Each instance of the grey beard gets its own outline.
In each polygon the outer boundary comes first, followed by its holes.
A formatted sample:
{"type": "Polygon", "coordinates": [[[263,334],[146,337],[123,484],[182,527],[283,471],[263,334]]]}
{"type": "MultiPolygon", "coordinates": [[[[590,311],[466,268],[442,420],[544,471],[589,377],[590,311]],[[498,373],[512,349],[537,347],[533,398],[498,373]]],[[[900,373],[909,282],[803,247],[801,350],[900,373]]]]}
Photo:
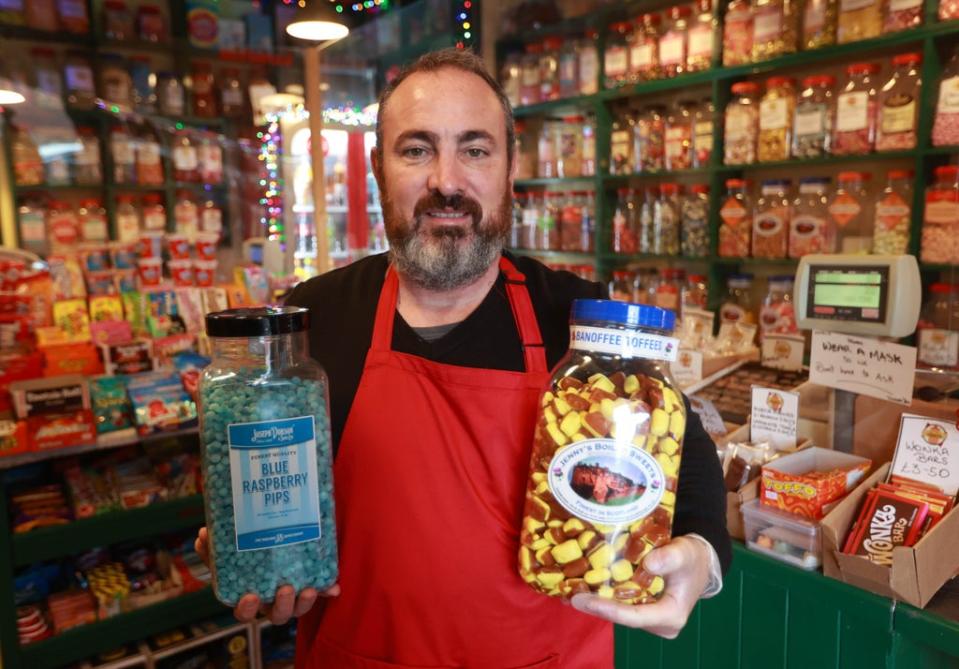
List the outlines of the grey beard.
{"type": "Polygon", "coordinates": [[[390,239],[390,256],[397,270],[420,287],[430,290],[445,291],[462,287],[479,278],[500,257],[506,236],[481,232],[474,229],[467,244],[462,247],[457,246],[463,237],[459,230],[451,230],[439,235],[422,235],[417,229],[403,239],[390,239]]]}

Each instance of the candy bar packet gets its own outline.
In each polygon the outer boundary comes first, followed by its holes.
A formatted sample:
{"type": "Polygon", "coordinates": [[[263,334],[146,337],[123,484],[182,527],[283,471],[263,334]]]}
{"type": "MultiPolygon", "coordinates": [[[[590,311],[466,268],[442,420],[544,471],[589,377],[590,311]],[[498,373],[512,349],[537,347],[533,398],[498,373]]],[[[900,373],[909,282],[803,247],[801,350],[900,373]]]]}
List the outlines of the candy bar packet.
{"type": "Polygon", "coordinates": [[[752,480],[759,477],[763,465],[779,457],[780,453],[767,441],[754,444],[744,443],[732,443],[727,445],[723,463],[723,467],[726,490],[730,492],[735,492],[752,480]]]}
{"type": "Polygon", "coordinates": [[[869,491],[857,521],[843,549],[844,553],[864,556],[876,565],[892,566],[893,549],[898,546],[912,546],[917,542],[921,535],[929,509],[928,503],[906,498],[886,490],[873,489],[869,491]]]}

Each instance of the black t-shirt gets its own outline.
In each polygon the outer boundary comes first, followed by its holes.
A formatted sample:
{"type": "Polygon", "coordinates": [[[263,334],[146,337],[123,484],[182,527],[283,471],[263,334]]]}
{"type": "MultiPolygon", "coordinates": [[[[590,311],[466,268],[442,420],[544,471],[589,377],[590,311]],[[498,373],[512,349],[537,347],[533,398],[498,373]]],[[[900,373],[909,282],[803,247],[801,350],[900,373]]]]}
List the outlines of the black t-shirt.
{"type": "MultiPolygon", "coordinates": [[[[388,265],[387,254],[371,256],[298,285],[287,298],[287,304],[311,309],[310,350],[314,358],[323,366],[329,377],[333,442],[335,454],[358,386],[371,341],[377,303],[388,265]]],[[[474,312],[445,335],[431,342],[422,338],[396,313],[392,349],[449,365],[516,371],[524,371],[523,351],[501,273],[490,292],[474,312]]],[[[721,471],[713,442],[687,404],[688,419],[680,471],[674,534],[698,533],[715,547],[725,573],[731,560],[731,546],[725,523],[725,494],[721,471]]],[[[545,347],[548,367],[552,368],[564,356],[568,348],[570,307],[574,299],[607,297],[602,284],[585,281],[568,272],[553,271],[531,258],[508,256],[524,275],[545,347]]]]}

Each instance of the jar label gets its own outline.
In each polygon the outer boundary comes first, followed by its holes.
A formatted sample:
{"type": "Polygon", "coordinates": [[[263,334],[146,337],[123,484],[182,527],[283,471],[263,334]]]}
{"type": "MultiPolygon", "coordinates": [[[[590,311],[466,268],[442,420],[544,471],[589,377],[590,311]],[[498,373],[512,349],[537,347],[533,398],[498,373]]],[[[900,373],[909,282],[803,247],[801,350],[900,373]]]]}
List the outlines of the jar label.
{"type": "Polygon", "coordinates": [[[786,99],[782,98],[763,100],[760,105],[760,128],[763,130],[778,130],[785,129],[788,125],[789,121],[788,104],[786,99]]]}
{"type": "Polygon", "coordinates": [[[109,236],[106,218],[96,215],[84,217],[82,224],[82,236],[85,241],[106,241],[109,236]]]}
{"type": "Polygon", "coordinates": [[[607,50],[605,56],[605,72],[607,76],[619,76],[627,73],[628,63],[628,52],[626,47],[613,47],[607,50]]]}
{"type": "Polygon", "coordinates": [[[753,40],[754,44],[759,44],[775,40],[780,39],[782,31],[783,19],[783,13],[780,5],[768,5],[757,10],[754,19],[754,25],[753,40]]]}
{"type": "Polygon", "coordinates": [[[757,235],[765,237],[770,237],[784,233],[784,224],[783,217],[774,213],[764,213],[756,216],[754,220],[754,230],[757,235]]]}
{"type": "Polygon", "coordinates": [[[915,97],[908,95],[895,95],[887,98],[881,112],[880,126],[882,134],[892,134],[906,132],[911,132],[915,129],[916,109],[915,97]]]}
{"type": "Polygon", "coordinates": [[[747,210],[735,199],[730,199],[722,208],[720,212],[721,219],[728,225],[737,225],[747,216],[747,210]]]}
{"type": "Polygon", "coordinates": [[[803,25],[804,35],[806,39],[814,36],[822,30],[825,24],[827,3],[820,0],[808,0],[805,6],[804,19],[803,25]]]}
{"type": "Polygon", "coordinates": [[[746,311],[739,305],[732,303],[726,303],[721,306],[720,313],[721,322],[726,323],[733,323],[745,321],[746,317],[746,311]]]}
{"type": "Polygon", "coordinates": [[[144,211],[143,218],[144,229],[153,231],[166,229],[166,216],[164,210],[157,208],[144,211]]]}
{"type": "Polygon", "coordinates": [[[654,64],[654,45],[647,43],[633,46],[630,51],[630,59],[633,70],[639,70],[647,68],[654,64]]]}
{"type": "Polygon", "coordinates": [[[684,60],[683,49],[684,51],[684,37],[682,33],[670,32],[663,36],[660,41],[660,62],[662,66],[677,65],[682,65],[684,60]]]}
{"type": "Polygon", "coordinates": [[[888,11],[893,12],[898,12],[912,10],[920,7],[922,3],[922,0],[891,0],[890,2],[888,11]]]}
{"type": "Polygon", "coordinates": [[[111,138],[111,146],[113,159],[116,164],[123,165],[133,164],[135,160],[134,146],[132,142],[127,139],[126,136],[118,133],[111,138]]]}
{"type": "Polygon", "coordinates": [[[137,161],[141,166],[154,167],[161,164],[161,151],[158,143],[150,141],[144,141],[137,144],[137,161]]]}
{"type": "Polygon", "coordinates": [[[908,230],[910,214],[911,210],[908,204],[896,193],[891,193],[884,198],[877,204],[876,213],[876,224],[879,229],[890,231],[904,226],[908,230]]]}
{"type": "Polygon", "coordinates": [[[795,119],[795,134],[798,136],[817,136],[822,135],[825,131],[825,122],[827,111],[827,106],[823,104],[797,111],[795,119]]]}
{"type": "Polygon", "coordinates": [[[818,217],[807,215],[801,215],[795,217],[791,222],[791,232],[790,237],[804,238],[807,239],[823,235],[825,228],[825,220],[818,217]]]}
{"type": "Polygon", "coordinates": [[[580,52],[579,69],[580,92],[584,94],[595,90],[599,65],[597,52],[595,48],[589,48],[580,52]]]}
{"type": "Polygon", "coordinates": [[[175,170],[190,171],[197,169],[198,163],[197,150],[191,146],[178,146],[173,149],[173,159],[175,170]]]}
{"type": "MultiPolygon", "coordinates": [[[[128,214],[118,212],[116,215],[117,235],[120,242],[131,242],[136,241],[139,237],[139,223],[136,213],[128,214]]],[[[164,223],[161,227],[165,227],[165,220],[164,223]]]]}
{"type": "Polygon", "coordinates": [[[840,5],[840,11],[844,13],[855,11],[869,7],[876,4],[877,0],[841,0],[840,5]]]}
{"type": "Polygon", "coordinates": [[[839,227],[844,227],[851,221],[859,215],[861,211],[861,207],[857,201],[850,195],[843,193],[838,195],[835,201],[830,205],[828,209],[833,219],[839,227]]]}
{"type": "Polygon", "coordinates": [[[725,128],[727,136],[737,141],[741,141],[751,139],[753,132],[754,115],[750,112],[733,110],[727,111],[725,128]]]}
{"type": "Polygon", "coordinates": [[[937,109],[937,115],[948,114],[955,114],[959,113],[959,75],[948,79],[944,79],[941,83],[937,109]]]}
{"type": "Polygon", "coordinates": [[[624,357],[658,360],[675,361],[678,351],[678,339],[666,336],[608,328],[575,325],[570,327],[570,348],[580,350],[617,355],[624,357]]]}
{"type": "Polygon", "coordinates": [[[918,358],[920,362],[928,365],[954,367],[959,365],[959,332],[942,329],[923,328],[918,331],[919,345],[918,358]]]}
{"type": "MultiPolygon", "coordinates": [[[[549,467],[549,488],[556,501],[573,516],[595,523],[609,525],[630,524],[651,514],[661,501],[665,490],[665,477],[661,466],[646,450],[633,446],[631,441],[622,442],[611,439],[587,439],[558,450],[554,455],[549,467]]],[[[646,411],[629,414],[627,419],[636,431],[643,429],[651,418],[646,411]]]]}
{"type": "Polygon", "coordinates": [[[848,132],[862,130],[868,127],[869,94],[865,91],[845,93],[839,96],[837,102],[837,131],[842,132],[848,132]]]}
{"type": "Polygon", "coordinates": [[[316,441],[313,416],[228,425],[228,438],[237,552],[291,545],[318,540],[320,536],[319,492],[316,459],[316,441]]]}
{"type": "Polygon", "coordinates": [[[959,203],[947,200],[933,200],[927,197],[925,212],[925,222],[937,224],[955,225],[959,225],[959,203]]]}
{"type": "Polygon", "coordinates": [[[58,5],[58,10],[61,18],[76,19],[86,19],[86,4],[80,0],[59,0],[58,5]]]}
{"type": "Polygon", "coordinates": [[[201,216],[201,230],[205,232],[214,232],[218,233],[222,231],[222,213],[220,209],[216,207],[212,207],[203,209],[201,216]]]}
{"type": "Polygon", "coordinates": [[[688,36],[689,40],[688,53],[688,58],[711,57],[713,50],[713,30],[711,26],[707,25],[701,25],[689,30],[688,36]]]}

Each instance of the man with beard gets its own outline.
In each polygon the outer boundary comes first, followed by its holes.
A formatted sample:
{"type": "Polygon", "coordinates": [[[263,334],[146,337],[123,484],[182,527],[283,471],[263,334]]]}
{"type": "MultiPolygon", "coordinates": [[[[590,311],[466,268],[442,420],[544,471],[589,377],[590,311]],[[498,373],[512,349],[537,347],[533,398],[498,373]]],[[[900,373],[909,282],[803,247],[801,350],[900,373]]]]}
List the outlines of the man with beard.
{"type": "MultiPolygon", "coordinates": [[[[312,310],[311,350],[330,377],[340,582],[326,593],[281,587],[273,603],[263,607],[254,595],[246,595],[235,608],[238,619],[251,620],[260,609],[277,624],[298,615],[297,667],[301,669],[414,667],[530,667],[597,668],[613,666],[612,620],[671,638],[677,635],[698,599],[721,588],[720,566],[728,566],[730,556],[721,473],[712,442],[691,410],[684,444],[673,541],[647,555],[644,568],[665,578],[664,598],[652,605],[632,606],[581,594],[571,604],[533,592],[517,573],[518,536],[536,408],[550,370],[567,350],[572,299],[604,297],[603,287],[502,251],[509,230],[514,164],[514,134],[510,104],[479,58],[465,51],[448,50],[426,55],[397,77],[381,94],[373,166],[381,194],[390,251],[305,282],[293,291],[287,303],[312,310]]],[[[207,542],[202,530],[196,546],[205,555],[207,542]]]]}

